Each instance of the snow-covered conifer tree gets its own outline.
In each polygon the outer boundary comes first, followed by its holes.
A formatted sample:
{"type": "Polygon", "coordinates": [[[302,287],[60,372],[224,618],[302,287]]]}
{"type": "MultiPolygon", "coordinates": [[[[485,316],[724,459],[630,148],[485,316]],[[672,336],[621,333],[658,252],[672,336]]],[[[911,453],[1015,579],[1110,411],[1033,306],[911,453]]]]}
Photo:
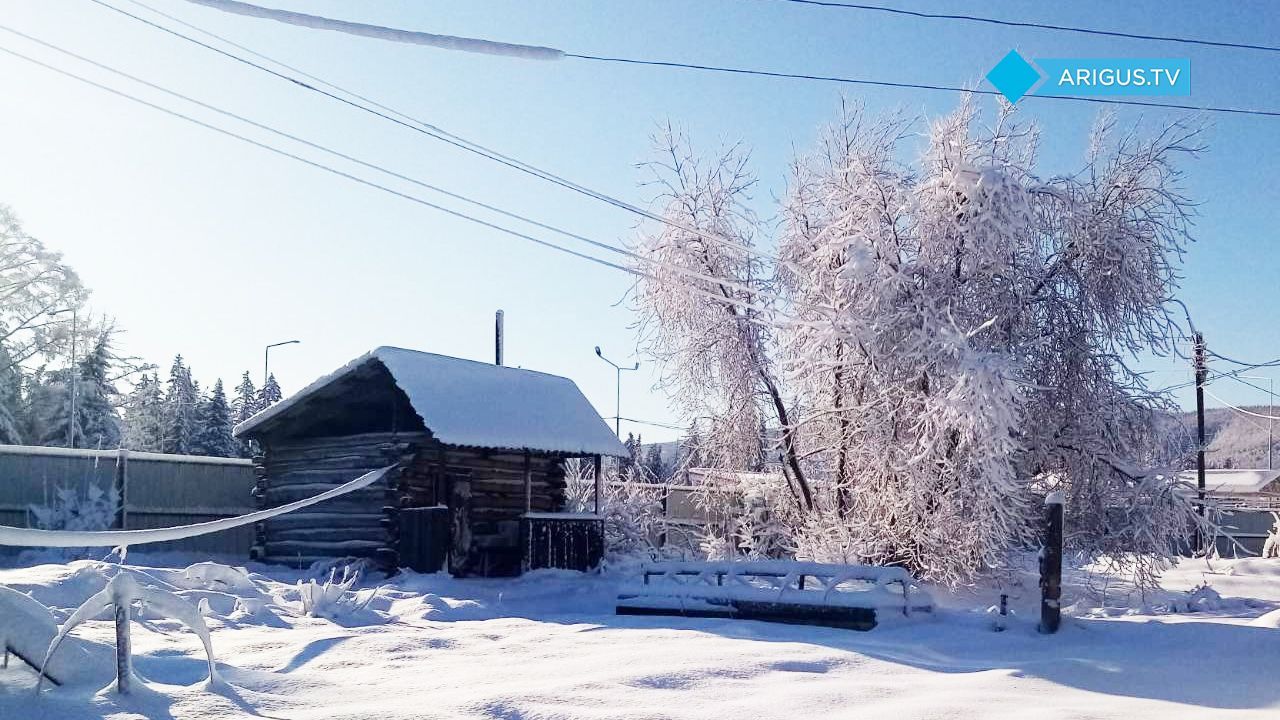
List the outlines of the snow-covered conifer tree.
{"type": "Polygon", "coordinates": [[[259,392],[259,397],[258,410],[264,409],[280,401],[283,397],[282,391],[275,378],[274,374],[270,374],[259,392]]]}
{"type": "Polygon", "coordinates": [[[171,368],[165,397],[164,434],[162,444],[162,452],[177,454],[188,454],[192,451],[196,422],[195,416],[199,398],[190,370],[179,353],[175,358],[171,368]]]}
{"type": "MultiPolygon", "coordinates": [[[[260,409],[258,393],[248,371],[245,371],[239,384],[236,388],[235,398],[231,402],[233,425],[237,425],[247,420],[260,409]]],[[[245,458],[252,457],[254,453],[253,442],[249,440],[237,440],[238,455],[245,458]]]]}
{"type": "Polygon", "coordinates": [[[209,396],[202,398],[198,406],[196,416],[196,430],[193,442],[193,453],[218,457],[236,457],[239,451],[237,444],[231,434],[232,427],[230,411],[221,379],[218,378],[209,396]]]}

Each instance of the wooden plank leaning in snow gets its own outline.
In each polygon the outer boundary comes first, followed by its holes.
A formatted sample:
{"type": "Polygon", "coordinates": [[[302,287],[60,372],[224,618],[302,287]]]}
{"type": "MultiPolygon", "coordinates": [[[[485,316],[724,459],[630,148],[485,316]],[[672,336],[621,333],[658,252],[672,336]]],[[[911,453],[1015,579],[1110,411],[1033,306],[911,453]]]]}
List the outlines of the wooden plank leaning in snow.
{"type": "Polygon", "coordinates": [[[789,561],[752,561],[744,562],[662,562],[643,565],[639,579],[620,587],[616,609],[617,614],[646,615],[680,615],[694,617],[720,617],[821,625],[867,630],[875,627],[883,610],[905,616],[933,611],[931,598],[903,568],[824,564],[789,561]]]}
{"type": "Polygon", "coordinates": [[[185,539],[239,527],[294,511],[367,487],[379,481],[395,466],[388,466],[367,473],[338,487],[295,502],[234,517],[207,522],[166,528],[107,531],[58,531],[0,526],[0,546],[45,547],[126,547],[150,543],[185,539]]]}

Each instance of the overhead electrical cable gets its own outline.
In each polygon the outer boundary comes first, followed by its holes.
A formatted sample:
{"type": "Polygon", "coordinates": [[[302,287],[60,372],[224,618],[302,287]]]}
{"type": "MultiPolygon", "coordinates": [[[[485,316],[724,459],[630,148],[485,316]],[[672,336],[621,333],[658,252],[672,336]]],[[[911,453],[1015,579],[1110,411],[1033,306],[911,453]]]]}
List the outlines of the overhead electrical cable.
{"type": "Polygon", "coordinates": [[[871,11],[928,19],[952,20],[1012,27],[1067,32],[1141,40],[1167,42],[1215,47],[1273,52],[1280,52],[1280,46],[1177,36],[1166,36],[1091,28],[1087,28],[1026,21],[1018,21],[962,14],[935,13],[876,5],[828,0],[781,0],[791,3],[837,9],[871,11]]]}
{"type": "Polygon", "coordinates": [[[776,261],[774,255],[672,220],[620,199],[592,189],[444,130],[436,126],[375,102],[330,82],[302,72],[286,64],[159,11],[138,0],[127,0],[138,6],[223,42],[360,101],[351,100],[295,77],[272,69],[127,11],[102,0],[89,1],[164,32],[313,92],[480,156],[639,216],[688,232],[734,251],[776,261]]]}
{"type": "Polygon", "coordinates": [[[601,249],[629,257],[639,262],[660,266],[687,277],[723,285],[729,289],[757,295],[765,299],[784,302],[783,298],[726,279],[708,275],[677,265],[665,264],[630,250],[605,243],[501,208],[397,172],[259,122],[238,114],[204,102],[97,61],[16,29],[0,24],[0,29],[103,70],[240,122],[342,159],[441,194],[445,196],[560,235],[574,239],[601,249]]]}
{"type": "Polygon", "coordinates": [[[1219,397],[1206,388],[1204,392],[1211,397],[1223,405],[1228,408],[1246,415],[1262,419],[1275,420],[1280,420],[1280,417],[1273,416],[1254,412],[1235,406],[1219,397]]]}
{"type": "MultiPolygon", "coordinates": [[[[562,57],[587,61],[717,72],[730,74],[829,82],[858,85],[966,93],[996,96],[1003,96],[1000,92],[951,85],[902,82],[819,74],[770,71],[755,69],[584,53],[562,52],[562,57]]],[[[1202,106],[1180,103],[1153,101],[1146,102],[1092,97],[1035,94],[1026,96],[1033,99],[1073,101],[1109,105],[1116,105],[1270,117],[1280,117],[1280,110],[1264,110],[1218,106],[1202,106]]],[[[212,47],[171,29],[139,17],[101,0],[91,1],[158,28],[249,64],[253,63],[220,49],[212,47]]],[[[303,84],[296,79],[287,78],[296,83],[303,84]]],[[[258,10],[271,12],[265,7],[258,10]]],[[[338,29],[334,26],[325,29],[338,29]]]]}
{"type": "MultiPolygon", "coordinates": [[[[615,263],[490,222],[378,183],[256,140],[133,95],[39,60],[1,45],[1,52],[110,93],[218,133],[338,176],[444,213],[548,248],[639,277],[655,279],[651,273],[615,263]]],[[[726,292],[718,293],[699,287],[685,284],[682,288],[741,309],[751,310],[768,315],[780,315],[788,322],[801,322],[787,317],[775,309],[735,297],[726,292]]],[[[733,283],[706,275],[707,280],[726,286],[733,283]]],[[[522,216],[507,213],[513,217],[532,224],[538,223],[522,216]]],[[[397,175],[392,171],[378,167],[379,171],[392,175],[397,175]]]]}

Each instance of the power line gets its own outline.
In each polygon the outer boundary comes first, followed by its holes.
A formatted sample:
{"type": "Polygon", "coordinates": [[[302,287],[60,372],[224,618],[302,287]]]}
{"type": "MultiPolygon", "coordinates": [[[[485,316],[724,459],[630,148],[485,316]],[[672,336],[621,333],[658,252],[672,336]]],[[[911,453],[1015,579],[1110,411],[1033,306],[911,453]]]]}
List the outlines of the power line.
{"type": "Polygon", "coordinates": [[[425,200],[290,152],[203,121],[175,110],[157,104],[49,64],[0,45],[0,51],[28,62],[110,93],[184,120],[222,135],[233,138],[268,151],[361,184],[474,223],[562,252],[630,274],[645,275],[640,271],[558,245],[425,200]]]}
{"type": "MultiPolygon", "coordinates": [[[[655,279],[651,273],[604,260],[464,213],[397,190],[222,128],[49,64],[0,45],[0,51],[49,70],[204,128],[358,183],[467,221],[561,252],[642,278],[655,279]]],[[[389,175],[429,187],[434,187],[384,168],[287,134],[192,99],[186,98],[191,102],[214,110],[337,156],[345,158],[389,175]]],[[[688,284],[681,284],[681,288],[733,306],[765,314],[779,315],[791,322],[798,322],[771,308],[734,297],[726,292],[718,293],[688,284]]],[[[689,270],[650,261],[662,266],[729,287],[737,284],[732,281],[701,275],[689,270]]],[[[514,219],[561,232],[568,233],[517,214],[492,208],[514,219]]],[[[181,95],[139,79],[142,84],[185,98],[181,95]]],[[[625,250],[588,240],[593,244],[627,254],[625,250]]],[[[492,207],[462,196],[457,197],[485,207],[492,207]]],[[[119,72],[104,65],[93,63],[104,69],[119,72]]],[[[758,295],[757,290],[747,290],[758,295]]]]}
{"type": "Polygon", "coordinates": [[[1273,52],[1280,52],[1280,46],[1276,46],[1173,36],[1165,36],[1058,25],[1023,21],[1016,21],[960,14],[930,13],[875,5],[824,0],[782,0],[792,3],[830,8],[881,12],[928,19],[954,20],[1011,27],[1028,28],[1144,40],[1273,52]]]}
{"type": "MultiPolygon", "coordinates": [[[[781,72],[723,66],[581,54],[566,52],[564,57],[584,60],[645,66],[706,71],[743,75],[831,82],[855,85],[967,93],[1003,97],[1002,92],[948,85],[901,82],[839,76],[781,72]]],[[[1280,110],[1263,110],[1215,106],[1200,106],[1168,102],[1143,102],[1090,97],[1035,94],[1028,95],[1023,99],[1063,100],[1098,104],[1170,109],[1269,117],[1280,117],[1280,110]]]]}
{"type": "MultiPolygon", "coordinates": [[[[741,252],[751,253],[770,259],[776,259],[764,253],[674,222],[637,206],[570,182],[522,162],[507,158],[498,153],[484,151],[476,143],[463,143],[436,135],[424,128],[413,125],[315,87],[298,79],[273,70],[131,13],[101,0],[90,0],[101,6],[208,49],[344,103],[379,116],[493,160],[644,217],[699,235],[714,242],[727,243],[741,252]]],[[[901,82],[816,74],[768,71],[755,69],[565,52],[563,57],[588,61],[716,72],[740,75],[841,83],[855,85],[966,93],[994,96],[1002,96],[1000,92],[948,85],[901,82]]],[[[1143,102],[1113,99],[1037,94],[1027,98],[1082,102],[1098,104],[1157,108],[1269,117],[1280,117],[1280,111],[1214,106],[1203,106],[1166,102],[1143,102]]],[[[227,43],[219,36],[188,23],[174,20],[227,43]]],[[[170,17],[137,0],[128,1],[166,17],[170,17]]],[[[281,67],[289,67],[282,63],[266,58],[281,67]]],[[[326,81],[320,81],[331,87],[337,87],[326,81]]]]}
{"type": "Polygon", "coordinates": [[[335,94],[292,76],[274,70],[100,0],[90,1],[154,28],[306,89],[414,131],[572,191],[648,219],[688,232],[735,251],[771,260],[778,259],[767,253],[672,220],[620,199],[581,185],[533,165],[504,154],[378,103],[346,89],[226,39],[192,24],[175,18],[137,0],[129,1],[152,12],[328,87],[374,106],[370,107],[335,94]]]}
{"type": "Polygon", "coordinates": [[[1231,404],[1216,395],[1207,389],[1204,392],[1228,408],[1249,416],[1271,420],[1280,420],[1280,417],[1273,416],[1252,412],[1231,404]]]}
{"type": "Polygon", "coordinates": [[[658,261],[635,252],[606,243],[509,211],[363,160],[199,100],[120,70],[10,27],[0,24],[0,29],[58,52],[163,93],[300,144],[460,201],[608,251],[626,256],[638,261],[667,269],[694,279],[721,284],[727,288],[760,296],[764,299],[783,301],[780,297],[759,291],[731,280],[710,276],[687,268],[658,261]]]}
{"type": "Polygon", "coordinates": [[[1245,371],[1257,368],[1280,366],[1280,358],[1260,363],[1252,363],[1239,360],[1224,356],[1211,350],[1206,350],[1207,353],[1221,360],[1238,365],[1245,366],[1245,371]]]}

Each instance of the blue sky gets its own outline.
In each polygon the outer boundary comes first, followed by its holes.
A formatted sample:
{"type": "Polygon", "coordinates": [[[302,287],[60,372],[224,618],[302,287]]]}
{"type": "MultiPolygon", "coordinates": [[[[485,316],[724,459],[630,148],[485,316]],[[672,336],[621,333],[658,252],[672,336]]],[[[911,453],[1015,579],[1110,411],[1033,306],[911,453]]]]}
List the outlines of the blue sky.
{"type": "MultiPolygon", "coordinates": [[[[260,371],[263,344],[296,337],[304,343],[273,352],[273,367],[289,391],[376,345],[391,344],[478,359],[492,359],[492,311],[507,311],[507,363],[571,376],[605,415],[613,415],[613,370],[593,356],[595,344],[621,363],[637,359],[626,275],[480,228],[241,144],[4,56],[0,58],[0,200],[13,206],[31,232],[63,252],[94,291],[93,306],[118,318],[125,350],[164,365],[182,351],[203,382],[260,371]]],[[[841,93],[874,111],[903,110],[928,117],[949,111],[959,100],[952,94],[565,61],[535,62],[400,45],[233,16],[178,0],[147,0],[154,6],[483,144],[640,205],[650,200],[635,165],[649,157],[649,135],[667,119],[684,128],[703,149],[741,140],[752,149],[759,207],[767,217],[785,186],[787,164],[835,114],[841,93]]],[[[949,85],[976,83],[1012,47],[1027,57],[1190,57],[1193,103],[1280,109],[1280,54],[1186,46],[829,9],[765,0],[699,0],[691,2],[314,2],[262,0],[260,4],[381,25],[557,47],[567,51],[949,85]]],[[[171,88],[402,172],[610,243],[633,238],[636,218],[359,113],[80,0],[9,0],[0,22],[171,88]]],[[[1280,218],[1280,119],[1213,116],[1207,155],[1187,166],[1189,193],[1203,203],[1181,293],[1211,345],[1224,354],[1259,360],[1280,356],[1280,329],[1271,323],[1280,218]]],[[[884,4],[1140,32],[1275,44],[1280,17],[1269,2],[890,3],[884,4]]],[[[1077,169],[1097,106],[1027,98],[1019,111],[1044,126],[1042,176],[1077,169]]],[[[648,363],[624,380],[624,416],[675,423],[648,363]]],[[[125,88],[128,84],[1,32],[0,44],[125,88]]],[[[1160,385],[1190,378],[1184,362],[1147,361],[1160,385]]],[[[1214,391],[1233,402],[1265,402],[1265,393],[1221,383],[1214,391]]],[[[1160,120],[1167,112],[1125,109],[1121,121],[1160,120]]],[[[671,438],[671,430],[623,424],[653,440],[671,438]]],[[[141,94],[178,108],[178,102],[142,89],[141,94]]]]}

